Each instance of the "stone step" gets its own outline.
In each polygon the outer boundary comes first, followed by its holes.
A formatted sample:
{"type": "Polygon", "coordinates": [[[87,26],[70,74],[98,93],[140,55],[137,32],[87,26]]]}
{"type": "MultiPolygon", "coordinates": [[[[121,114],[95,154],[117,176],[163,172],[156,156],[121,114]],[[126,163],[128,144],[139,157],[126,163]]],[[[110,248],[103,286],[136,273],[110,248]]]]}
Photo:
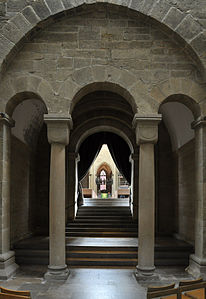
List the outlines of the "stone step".
{"type": "Polygon", "coordinates": [[[94,215],[89,216],[87,215],[77,215],[75,219],[75,220],[82,219],[88,219],[107,220],[105,219],[110,220],[116,220],[123,221],[121,220],[129,221],[131,220],[132,222],[132,217],[120,216],[113,216],[109,215],[105,216],[104,214],[104,216],[100,215],[96,216],[98,215],[94,216],[94,215]]]}
{"type": "Polygon", "coordinates": [[[106,227],[121,228],[136,228],[137,230],[137,224],[129,223],[125,222],[125,223],[108,223],[94,222],[96,223],[88,222],[72,223],[74,222],[67,224],[66,229],[68,228],[79,227],[79,228],[82,227],[82,228],[86,227],[90,228],[97,227],[105,228],[106,227]]]}
{"type": "Polygon", "coordinates": [[[92,232],[90,233],[94,232],[99,233],[106,232],[104,233],[114,232],[118,233],[123,232],[121,233],[128,232],[133,232],[137,233],[137,231],[136,227],[102,227],[69,227],[67,228],[66,228],[65,232],[83,232],[81,233],[92,232]]]}
{"type": "Polygon", "coordinates": [[[129,231],[123,232],[125,231],[119,232],[114,231],[108,232],[104,231],[94,232],[86,232],[78,231],[76,232],[66,232],[66,236],[69,237],[116,237],[120,238],[124,237],[128,238],[129,237],[137,237],[137,232],[127,232],[129,231]]]}
{"type": "Polygon", "coordinates": [[[112,225],[115,224],[121,224],[119,225],[126,223],[126,224],[129,223],[134,223],[132,224],[137,225],[137,222],[131,221],[131,222],[126,218],[127,219],[122,219],[121,221],[117,219],[109,219],[111,220],[105,219],[101,219],[101,221],[98,217],[93,219],[89,218],[79,218],[74,220],[73,222],[68,222],[71,223],[75,223],[73,224],[80,223],[78,224],[85,223],[85,224],[88,223],[97,224],[98,226],[98,223],[104,224],[108,224],[107,223],[112,225]]]}

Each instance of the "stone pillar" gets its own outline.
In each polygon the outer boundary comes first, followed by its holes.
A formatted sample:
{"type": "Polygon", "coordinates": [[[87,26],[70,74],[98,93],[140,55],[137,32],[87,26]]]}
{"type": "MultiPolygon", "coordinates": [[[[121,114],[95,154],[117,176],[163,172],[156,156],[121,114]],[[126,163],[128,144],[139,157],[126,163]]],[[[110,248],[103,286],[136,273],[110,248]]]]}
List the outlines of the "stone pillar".
{"type": "Polygon", "coordinates": [[[203,118],[196,121],[192,123],[192,127],[195,131],[195,173],[196,177],[195,182],[196,186],[195,207],[195,254],[190,256],[190,263],[187,271],[195,277],[200,277],[206,278],[206,171],[205,173],[206,165],[206,120],[203,118]]]}
{"type": "Polygon", "coordinates": [[[152,275],[155,269],[154,262],[154,248],[155,242],[154,238],[155,234],[155,178],[154,165],[154,145],[158,139],[158,124],[161,119],[161,115],[140,115],[136,114],[133,122],[135,126],[136,130],[136,141],[140,148],[139,151],[139,206],[138,208],[139,212],[138,239],[138,257],[137,276],[141,275],[146,276],[152,275]]]}
{"type": "Polygon", "coordinates": [[[49,114],[44,116],[44,119],[47,125],[48,136],[48,140],[51,145],[50,175],[50,186],[49,199],[50,203],[49,207],[50,211],[50,224],[49,247],[50,261],[46,275],[45,273],[45,278],[48,280],[63,280],[67,279],[69,272],[65,261],[66,257],[65,248],[65,163],[66,165],[65,156],[65,148],[69,141],[69,136],[71,124],[71,119],[67,116],[55,115],[49,114]]]}
{"type": "Polygon", "coordinates": [[[5,114],[0,112],[0,156],[1,154],[0,163],[0,178],[1,182],[0,187],[0,207],[1,205],[0,212],[0,279],[7,279],[13,274],[14,274],[18,267],[15,263],[14,251],[10,251],[10,155],[11,151],[10,147],[11,143],[11,127],[14,126],[14,121],[5,114]]]}

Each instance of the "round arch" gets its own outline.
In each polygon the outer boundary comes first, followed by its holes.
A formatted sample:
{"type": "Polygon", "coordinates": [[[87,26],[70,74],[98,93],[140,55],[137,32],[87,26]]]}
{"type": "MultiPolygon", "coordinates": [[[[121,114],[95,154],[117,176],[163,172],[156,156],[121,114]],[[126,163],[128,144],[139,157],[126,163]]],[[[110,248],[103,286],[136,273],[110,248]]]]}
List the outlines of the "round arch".
{"type": "Polygon", "coordinates": [[[39,77],[33,76],[29,76],[25,77],[23,76],[16,78],[13,82],[7,81],[2,82],[0,86],[0,96],[2,100],[0,107],[3,112],[5,112],[11,116],[16,106],[23,101],[28,99],[35,98],[42,101],[46,108],[48,113],[51,108],[50,101],[55,96],[50,85],[45,79],[39,77]],[[7,87],[7,89],[4,88],[7,87]]]}
{"type": "Polygon", "coordinates": [[[110,91],[118,94],[127,100],[127,101],[131,106],[134,113],[153,113],[157,108],[158,104],[149,94],[145,84],[133,74],[126,70],[120,69],[110,66],[106,66],[94,65],[96,66],[86,67],[76,70],[62,85],[59,90],[59,95],[63,100],[68,102],[68,109],[71,114],[73,110],[78,101],[87,94],[99,90],[106,91],[110,91]]]}
{"type": "Polygon", "coordinates": [[[131,151],[131,153],[134,153],[135,149],[135,136],[131,136],[128,131],[127,131],[122,128],[118,128],[114,122],[109,122],[111,123],[106,125],[98,124],[96,122],[96,125],[90,124],[90,125],[84,132],[80,131],[75,132],[75,136],[76,137],[71,140],[71,144],[69,146],[70,151],[77,152],[78,152],[81,145],[85,139],[92,135],[96,133],[103,132],[110,132],[115,134],[121,137],[128,145],[131,151]]]}
{"type": "Polygon", "coordinates": [[[201,107],[201,102],[205,101],[206,88],[189,79],[175,78],[171,78],[165,81],[160,84],[155,86],[151,91],[151,95],[155,101],[159,103],[157,112],[163,103],[170,102],[178,102],[183,104],[189,108],[193,114],[196,119],[203,114],[204,114],[203,107],[201,107]]]}
{"type": "Polygon", "coordinates": [[[12,55],[11,55],[15,50],[15,44],[20,44],[21,40],[38,26],[43,22],[48,25],[49,21],[56,17],[58,18],[58,14],[62,14],[72,9],[76,9],[84,5],[90,5],[98,3],[106,3],[116,5],[120,7],[124,7],[141,13],[164,25],[170,34],[174,32],[177,36],[177,39],[187,50],[193,58],[205,67],[205,61],[200,59],[204,48],[204,34],[203,29],[199,23],[191,15],[176,8],[172,3],[162,4],[160,11],[159,2],[154,3],[153,1],[141,1],[137,2],[136,0],[117,0],[119,1],[107,0],[102,1],[96,0],[89,1],[87,0],[83,0],[69,1],[61,0],[54,4],[54,1],[47,0],[44,2],[37,2],[29,1],[25,7],[11,18],[3,27],[1,31],[3,40],[3,49],[0,57],[2,71],[2,63],[8,61],[12,55]],[[12,39],[10,31],[14,30],[12,25],[22,23],[22,17],[24,20],[24,30],[19,30],[18,35],[13,38],[12,39]],[[185,27],[188,23],[194,29],[189,35],[185,27]],[[174,22],[170,21],[173,15],[178,15],[174,22]]]}

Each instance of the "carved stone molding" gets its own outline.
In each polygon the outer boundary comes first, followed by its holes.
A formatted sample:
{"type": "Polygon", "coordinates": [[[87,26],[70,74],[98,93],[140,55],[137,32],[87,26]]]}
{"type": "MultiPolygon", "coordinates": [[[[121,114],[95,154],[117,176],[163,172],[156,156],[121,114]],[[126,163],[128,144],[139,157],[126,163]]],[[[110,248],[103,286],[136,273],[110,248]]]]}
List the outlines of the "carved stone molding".
{"type": "Polygon", "coordinates": [[[68,145],[69,141],[69,136],[70,130],[72,127],[72,119],[70,115],[47,114],[46,114],[44,116],[44,120],[47,125],[48,131],[48,140],[50,144],[53,143],[58,143],[66,145],[68,145]]]}
{"type": "Polygon", "coordinates": [[[163,117],[159,114],[143,115],[135,114],[133,121],[133,125],[136,130],[136,142],[138,145],[146,143],[150,143],[154,144],[157,142],[158,138],[158,125],[162,118],[163,117]]]}

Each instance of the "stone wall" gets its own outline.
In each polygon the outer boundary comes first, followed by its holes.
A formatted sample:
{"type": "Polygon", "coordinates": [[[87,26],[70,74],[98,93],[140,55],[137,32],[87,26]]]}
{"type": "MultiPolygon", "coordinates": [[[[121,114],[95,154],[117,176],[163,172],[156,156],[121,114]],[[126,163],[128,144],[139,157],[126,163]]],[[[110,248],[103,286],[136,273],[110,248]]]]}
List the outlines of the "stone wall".
{"type": "Polygon", "coordinates": [[[178,234],[181,239],[184,239],[194,244],[194,238],[195,230],[194,232],[195,220],[195,164],[194,139],[183,146],[178,150],[178,171],[179,175],[178,179],[179,183],[178,194],[178,213],[177,217],[178,225],[179,231],[178,229],[178,234]]]}
{"type": "Polygon", "coordinates": [[[12,135],[11,150],[11,244],[30,235],[33,228],[33,222],[35,214],[34,203],[35,193],[34,191],[35,187],[34,166],[32,162],[33,158],[32,152],[30,150],[27,145],[12,135]]]}
{"type": "MultiPolygon", "coordinates": [[[[130,82],[131,78],[130,73],[147,85],[148,90],[152,89],[153,85],[172,77],[176,78],[183,77],[197,80],[198,76],[195,64],[193,62],[173,40],[173,39],[164,32],[164,27],[154,25],[149,18],[144,17],[140,14],[129,11],[123,8],[120,11],[116,6],[98,5],[96,7],[92,6],[85,7],[78,12],[56,21],[43,30],[39,29],[32,39],[26,43],[11,65],[8,71],[10,76],[29,75],[36,75],[44,78],[51,83],[54,92],[58,92],[61,85],[70,75],[73,81],[83,85],[84,80],[88,80],[88,76],[93,76],[88,68],[86,78],[84,72],[77,72],[73,75],[74,71],[82,68],[96,65],[101,66],[110,66],[129,71],[124,79],[130,82]]],[[[55,105],[59,105],[58,109],[61,109],[63,104],[56,102],[55,105]]]]}

